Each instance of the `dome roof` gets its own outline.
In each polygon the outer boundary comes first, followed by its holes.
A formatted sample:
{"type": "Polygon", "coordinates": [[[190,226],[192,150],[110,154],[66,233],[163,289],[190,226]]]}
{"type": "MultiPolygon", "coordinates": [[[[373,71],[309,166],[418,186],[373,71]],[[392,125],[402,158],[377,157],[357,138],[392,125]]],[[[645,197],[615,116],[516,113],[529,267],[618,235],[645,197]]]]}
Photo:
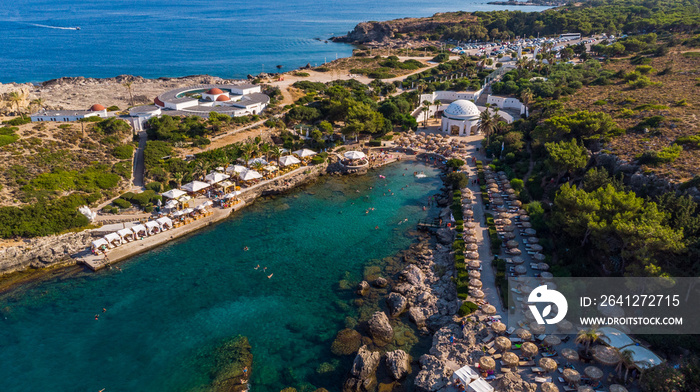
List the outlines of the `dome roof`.
{"type": "Polygon", "coordinates": [[[227,96],[225,95],[221,95],[217,97],[216,101],[228,101],[231,99],[227,96]]]}
{"type": "Polygon", "coordinates": [[[442,113],[448,117],[463,119],[478,117],[481,114],[477,107],[473,102],[466,100],[456,100],[449,105],[442,113]]]}
{"type": "Polygon", "coordinates": [[[225,93],[221,90],[222,89],[217,88],[213,88],[206,92],[206,94],[214,95],[221,94],[225,93]]]}
{"type": "Polygon", "coordinates": [[[99,104],[93,104],[89,110],[90,111],[101,111],[106,109],[103,105],[99,104]]]}

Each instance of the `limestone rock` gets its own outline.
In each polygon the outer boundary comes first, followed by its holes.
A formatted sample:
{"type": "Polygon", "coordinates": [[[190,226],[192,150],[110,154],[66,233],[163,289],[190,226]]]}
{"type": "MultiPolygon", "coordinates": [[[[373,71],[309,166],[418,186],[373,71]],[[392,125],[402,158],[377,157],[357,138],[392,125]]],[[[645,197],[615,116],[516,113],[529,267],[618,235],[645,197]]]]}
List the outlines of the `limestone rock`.
{"type": "Polygon", "coordinates": [[[362,346],[359,350],[355,359],[350,374],[352,375],[346,381],[343,388],[343,392],[364,392],[373,391],[377,383],[376,376],[376,372],[380,359],[380,352],[371,352],[366,346],[362,346]]]}
{"type": "Polygon", "coordinates": [[[382,277],[378,277],[378,278],[374,280],[372,284],[376,287],[379,288],[383,288],[387,286],[388,285],[388,281],[384,278],[382,277]]]}
{"type": "Polygon", "coordinates": [[[400,274],[406,281],[412,285],[418,285],[422,284],[424,279],[424,275],[422,271],[415,265],[411,264],[400,274]]]}
{"type": "Polygon", "coordinates": [[[376,345],[381,347],[387,344],[392,341],[394,334],[393,328],[392,327],[387,316],[384,312],[378,311],[380,312],[375,312],[368,322],[370,334],[372,337],[376,345]]]}
{"type": "Polygon", "coordinates": [[[368,294],[370,287],[368,282],[363,280],[359,283],[358,288],[356,292],[358,295],[365,296],[368,294]]]}
{"type": "Polygon", "coordinates": [[[405,311],[406,307],[408,303],[407,299],[402,295],[393,291],[387,298],[387,305],[388,305],[391,317],[396,317],[405,311]]]}
{"type": "Polygon", "coordinates": [[[421,371],[416,375],[415,383],[416,391],[421,392],[434,392],[443,389],[448,383],[452,372],[448,368],[445,362],[431,355],[426,354],[420,357],[421,371]]]}
{"type": "Polygon", "coordinates": [[[385,363],[388,371],[395,380],[398,380],[402,378],[411,371],[410,362],[410,356],[405,351],[401,350],[394,350],[396,351],[387,352],[385,355],[385,363]]]}
{"type": "Polygon", "coordinates": [[[533,383],[529,383],[523,380],[519,374],[510,372],[512,373],[504,373],[503,377],[499,379],[495,390],[509,392],[536,392],[537,388],[537,385],[533,383]]]}
{"type": "Polygon", "coordinates": [[[451,244],[454,240],[454,232],[451,230],[447,228],[442,228],[437,230],[436,234],[436,238],[439,243],[447,245],[447,244],[451,244]]]}

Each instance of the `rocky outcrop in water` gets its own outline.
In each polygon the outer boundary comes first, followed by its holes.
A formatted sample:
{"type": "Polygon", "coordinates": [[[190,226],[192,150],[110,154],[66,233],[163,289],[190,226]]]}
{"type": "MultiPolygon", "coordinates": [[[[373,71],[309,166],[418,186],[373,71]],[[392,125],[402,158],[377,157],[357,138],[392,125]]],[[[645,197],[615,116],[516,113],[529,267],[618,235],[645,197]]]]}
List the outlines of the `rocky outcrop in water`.
{"type": "Polygon", "coordinates": [[[365,281],[361,281],[358,285],[356,292],[358,295],[365,296],[367,295],[370,289],[369,283],[365,281]]]}
{"type": "Polygon", "coordinates": [[[394,331],[385,312],[375,312],[372,317],[368,322],[369,333],[372,337],[375,344],[380,347],[384,346],[392,341],[394,336],[394,331]]]}
{"type": "Polygon", "coordinates": [[[346,381],[343,387],[343,392],[373,392],[377,384],[376,371],[380,361],[380,352],[371,352],[366,346],[362,346],[357,353],[350,372],[351,376],[346,381]]]}
{"type": "Polygon", "coordinates": [[[356,353],[359,348],[360,348],[362,340],[360,333],[352,329],[345,329],[340,331],[339,331],[336,337],[331,346],[331,351],[336,355],[350,355],[356,353]]]}
{"type": "Polygon", "coordinates": [[[405,376],[411,371],[410,360],[410,355],[402,350],[394,350],[396,351],[387,352],[385,355],[385,364],[388,372],[395,380],[399,380],[405,376]]]}
{"type": "Polygon", "coordinates": [[[225,342],[216,348],[208,357],[209,361],[213,364],[214,368],[211,373],[215,375],[208,391],[215,392],[243,392],[248,390],[248,382],[252,368],[252,364],[253,356],[251,352],[251,347],[246,337],[242,336],[238,336],[225,342]]]}

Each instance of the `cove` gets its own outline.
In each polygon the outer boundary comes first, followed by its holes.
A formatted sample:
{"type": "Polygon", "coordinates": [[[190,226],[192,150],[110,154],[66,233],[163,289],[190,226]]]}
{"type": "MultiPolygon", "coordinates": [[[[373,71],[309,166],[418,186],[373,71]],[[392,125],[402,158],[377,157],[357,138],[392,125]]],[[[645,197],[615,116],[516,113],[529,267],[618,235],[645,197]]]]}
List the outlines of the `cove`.
{"type": "Polygon", "coordinates": [[[403,161],[357,177],[325,177],[314,184],[282,196],[264,199],[214,226],[121,263],[115,268],[94,273],[73,268],[0,296],[0,376],[3,392],[47,391],[191,391],[210,383],[210,366],[204,358],[213,343],[239,335],[248,336],[254,356],[251,391],[279,392],[282,388],[306,383],[338,391],[352,358],[333,357],[329,346],[348,318],[357,318],[353,290],[341,290],[339,280],[355,283],[361,279],[364,266],[408,247],[414,239],[408,233],[430,212],[421,208],[441,186],[438,170],[413,161],[403,161]],[[316,372],[321,363],[334,363],[334,371],[316,372]],[[428,178],[414,178],[413,171],[424,171],[428,178]]]}

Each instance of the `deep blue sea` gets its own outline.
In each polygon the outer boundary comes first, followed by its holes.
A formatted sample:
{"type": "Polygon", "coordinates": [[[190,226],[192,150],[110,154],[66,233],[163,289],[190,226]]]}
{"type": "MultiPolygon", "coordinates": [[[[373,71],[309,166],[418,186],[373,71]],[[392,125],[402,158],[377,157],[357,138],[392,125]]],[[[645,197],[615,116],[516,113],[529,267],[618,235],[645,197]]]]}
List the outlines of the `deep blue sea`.
{"type": "MultiPolygon", "coordinates": [[[[484,11],[508,8],[486,4],[487,0],[272,0],[112,0],[96,1],[74,0],[0,0],[0,83],[17,82],[37,82],[64,76],[110,77],[122,74],[132,74],[150,78],[208,74],[229,78],[240,78],[261,72],[274,72],[280,64],[283,71],[310,64],[315,65],[351,54],[352,46],[323,41],[332,36],[344,34],[363,21],[425,16],[447,11],[484,11]],[[78,26],[81,30],[66,29],[78,26]]],[[[511,7],[526,11],[540,11],[548,7],[511,7]]]]}
{"type": "Polygon", "coordinates": [[[415,240],[409,234],[419,220],[436,211],[421,209],[442,184],[436,169],[413,162],[402,162],[361,177],[332,177],[282,196],[256,202],[222,223],[116,265],[121,268],[88,273],[76,266],[0,296],[0,392],[96,392],[104,388],[106,392],[153,392],[194,391],[210,382],[205,354],[217,342],[240,334],[248,337],[253,348],[252,392],[278,392],[285,387],[307,383],[333,391],[339,391],[352,357],[339,358],[330,353],[330,344],[348,317],[359,318],[352,290],[341,290],[339,282],[346,279],[354,287],[362,278],[366,266],[406,248],[415,240]],[[333,363],[336,370],[321,374],[316,370],[322,362],[333,363]],[[413,171],[425,171],[427,178],[414,178],[413,171]]]}

